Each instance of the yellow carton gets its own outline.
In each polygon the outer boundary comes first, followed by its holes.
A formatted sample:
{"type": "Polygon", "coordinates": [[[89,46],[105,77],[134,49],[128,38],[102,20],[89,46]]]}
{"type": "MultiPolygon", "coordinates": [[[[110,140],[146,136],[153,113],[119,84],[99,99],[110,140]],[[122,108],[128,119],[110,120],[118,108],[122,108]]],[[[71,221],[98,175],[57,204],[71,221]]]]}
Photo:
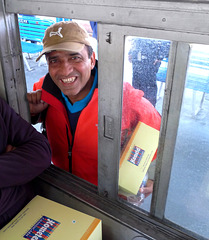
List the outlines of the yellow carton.
{"type": "Polygon", "coordinates": [[[0,240],[21,240],[25,239],[38,240],[46,240],[44,239],[53,240],[102,240],[101,220],[75,210],[40,196],[37,196],[29,202],[16,216],[0,231],[0,240]]]}
{"type": "Polygon", "coordinates": [[[132,194],[136,195],[140,187],[144,177],[149,167],[158,146],[159,136],[159,131],[141,122],[139,122],[136,127],[122,155],[120,160],[119,177],[119,188],[124,191],[132,194]]]}

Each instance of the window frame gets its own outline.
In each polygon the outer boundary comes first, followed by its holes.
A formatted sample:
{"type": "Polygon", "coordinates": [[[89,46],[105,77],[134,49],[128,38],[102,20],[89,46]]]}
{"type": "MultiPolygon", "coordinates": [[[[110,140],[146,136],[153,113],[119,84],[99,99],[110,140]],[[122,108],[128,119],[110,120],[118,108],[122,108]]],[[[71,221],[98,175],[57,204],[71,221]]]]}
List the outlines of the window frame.
{"type": "MultiPolygon", "coordinates": [[[[99,174],[98,179],[100,184],[98,186],[99,193],[117,201],[118,177],[118,170],[120,154],[120,141],[121,119],[117,117],[122,115],[122,95],[124,51],[125,36],[149,37],[150,38],[162,39],[163,34],[163,30],[154,31],[146,29],[123,26],[99,24],[99,33],[99,82],[99,110],[99,137],[99,174]],[[115,134],[115,139],[111,139],[105,136],[105,117],[112,118],[113,130],[115,134]],[[111,45],[107,40],[104,36],[111,35],[111,45]],[[116,56],[110,56],[113,49],[116,56]],[[121,58],[120,64],[116,61],[121,58]],[[117,66],[113,65],[114,62],[117,62],[117,66]],[[120,91],[117,90],[120,86],[120,91]],[[117,163],[117,166],[112,166],[117,163]],[[109,150],[108,154],[106,149],[109,150]],[[105,67],[103,64],[105,61],[105,67]]],[[[173,41],[171,47],[169,57],[167,75],[165,87],[165,94],[163,104],[163,111],[160,136],[157,162],[156,166],[155,181],[151,210],[150,214],[163,220],[171,170],[174,150],[183,95],[189,56],[189,43],[173,41]]],[[[167,38],[165,40],[172,40],[167,38]]]]}
{"type": "MultiPolygon", "coordinates": [[[[68,18],[98,21],[99,51],[99,163],[99,183],[98,188],[99,196],[107,200],[108,204],[117,204],[118,175],[118,171],[120,151],[120,127],[121,123],[123,66],[124,36],[130,35],[142,37],[158,38],[173,41],[172,48],[170,52],[165,95],[163,105],[163,111],[160,141],[156,171],[156,176],[150,217],[137,211],[137,216],[147,221],[153,222],[152,216],[161,220],[156,224],[166,231],[168,226],[162,221],[164,212],[170,174],[166,169],[171,169],[173,153],[178,125],[186,73],[186,69],[189,53],[188,43],[205,44],[209,42],[209,37],[207,32],[208,26],[204,23],[209,21],[208,12],[209,8],[208,1],[199,4],[197,10],[195,1],[173,2],[171,7],[169,1],[123,1],[122,5],[120,0],[111,1],[105,0],[100,4],[95,1],[82,0],[74,1],[60,1],[60,9],[57,9],[57,1],[53,0],[37,1],[11,0],[5,0],[6,13],[1,9],[4,13],[7,24],[5,29],[1,30],[3,38],[8,39],[8,41],[3,41],[1,48],[3,59],[6,59],[2,63],[3,74],[5,79],[11,79],[11,82],[5,82],[5,86],[7,90],[7,97],[11,105],[23,116],[28,117],[28,105],[22,97],[26,89],[24,81],[23,63],[21,55],[21,46],[18,40],[19,34],[17,30],[17,19],[15,14],[19,13],[49,16],[49,14],[56,17],[62,16],[68,18]],[[16,83],[21,85],[21,91],[17,90],[16,83]],[[115,57],[110,54],[113,50],[117,53],[115,57]],[[113,68],[113,62],[117,62],[117,66],[113,68]],[[15,105],[19,100],[23,101],[19,105],[15,105]],[[172,134],[172,140],[167,136],[172,134]],[[17,40],[17,46],[13,39],[17,40]],[[7,48],[7,52],[2,50],[7,48]],[[172,112],[176,113],[173,117],[172,112]]],[[[60,171],[52,168],[59,180],[61,180],[58,175],[60,171]]],[[[129,210],[129,207],[120,205],[124,209],[129,210]]],[[[70,190],[63,188],[63,191],[70,193],[70,190]]],[[[70,178],[66,177],[66,184],[70,178]]],[[[54,183],[54,187],[58,186],[54,183]]],[[[186,240],[188,236],[184,236],[186,240]]]]}

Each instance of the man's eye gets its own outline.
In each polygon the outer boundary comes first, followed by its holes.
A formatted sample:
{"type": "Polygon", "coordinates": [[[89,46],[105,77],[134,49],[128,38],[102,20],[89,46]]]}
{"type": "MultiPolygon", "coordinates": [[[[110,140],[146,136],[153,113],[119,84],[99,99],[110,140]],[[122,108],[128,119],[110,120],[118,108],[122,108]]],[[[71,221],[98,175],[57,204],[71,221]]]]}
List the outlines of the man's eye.
{"type": "Polygon", "coordinates": [[[56,63],[58,61],[56,59],[52,59],[48,61],[51,63],[56,63]]]}
{"type": "Polygon", "coordinates": [[[70,59],[78,61],[79,60],[81,60],[81,57],[79,56],[74,56],[70,59]]]}

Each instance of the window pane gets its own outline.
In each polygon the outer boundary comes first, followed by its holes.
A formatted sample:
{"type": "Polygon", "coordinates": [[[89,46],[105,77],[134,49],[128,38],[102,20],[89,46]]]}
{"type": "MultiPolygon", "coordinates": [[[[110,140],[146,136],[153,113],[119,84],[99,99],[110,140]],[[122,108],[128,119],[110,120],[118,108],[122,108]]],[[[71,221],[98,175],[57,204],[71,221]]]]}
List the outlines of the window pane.
{"type": "MultiPolygon", "coordinates": [[[[65,46],[68,37],[66,31],[69,33],[69,26],[73,29],[72,24],[72,19],[68,19],[52,17],[39,16],[19,15],[18,17],[22,49],[24,58],[25,72],[27,87],[28,92],[40,90],[44,85],[42,93],[38,95],[33,95],[32,99],[36,99],[35,107],[37,111],[38,101],[41,96],[44,101],[48,103],[47,110],[40,108],[32,117],[32,123],[37,123],[38,119],[43,122],[33,125],[37,130],[47,135],[52,151],[52,161],[54,165],[75,175],[97,186],[97,160],[98,133],[97,130],[98,123],[97,104],[90,105],[90,102],[97,101],[98,95],[97,82],[97,67],[93,68],[95,62],[94,55],[91,48],[75,49],[71,45],[65,46]],[[62,49],[69,50],[68,54],[62,51],[47,51],[53,61],[46,61],[46,57],[43,55],[37,63],[37,58],[43,49],[42,42],[47,29],[57,22],[55,27],[49,29],[49,36],[46,41],[45,50],[50,46],[55,50],[56,41],[62,49]],[[86,122],[86,114],[88,110],[96,114],[92,114],[90,120],[86,122]],[[63,19],[70,24],[62,24],[63,19]],[[56,54],[56,56],[52,56],[49,54],[56,54]],[[92,134],[85,134],[89,131],[92,134]],[[82,126],[85,121],[85,127],[82,126]]],[[[87,33],[81,33],[79,38],[89,37],[92,44],[92,48],[97,52],[97,40],[92,37],[93,30],[89,21],[77,20],[73,20],[73,22],[77,22],[80,26],[86,29],[87,33]]],[[[74,27],[79,31],[78,27],[74,27]]]]}
{"type": "Polygon", "coordinates": [[[166,207],[165,216],[169,220],[198,234],[208,238],[209,232],[208,226],[209,216],[208,212],[209,198],[209,122],[208,124],[209,115],[209,46],[193,45],[191,49],[189,64],[187,72],[186,87],[185,89],[176,144],[175,149],[170,183],[166,207]]]}
{"type": "MultiPolygon", "coordinates": [[[[45,31],[49,26],[57,22],[64,21],[70,21],[73,19],[60,18],[43,16],[33,15],[28,15],[18,14],[18,20],[20,31],[21,44],[22,46],[25,74],[26,80],[27,92],[38,90],[40,87],[43,79],[41,80],[48,72],[48,66],[45,57],[42,57],[37,63],[36,60],[43,48],[42,43],[45,31]]],[[[91,26],[89,21],[83,20],[73,20],[73,21],[77,22],[86,29],[89,34],[93,49],[94,49],[96,58],[98,61],[97,44],[96,36],[94,33],[97,29],[95,24],[94,28],[91,26]]],[[[42,124],[38,123],[33,125],[38,131],[42,131],[42,124]]]]}
{"type": "Polygon", "coordinates": [[[123,105],[122,127],[121,138],[121,156],[119,176],[119,196],[135,206],[144,208],[145,210],[149,210],[151,199],[151,194],[146,198],[143,204],[141,204],[141,198],[145,197],[139,193],[140,183],[143,179],[144,175],[149,179],[146,184],[148,185],[152,183],[150,179],[154,179],[155,161],[151,162],[156,157],[155,153],[157,149],[159,136],[160,124],[160,116],[158,112],[162,112],[163,93],[163,89],[166,77],[168,57],[171,42],[163,40],[134,37],[127,36],[125,40],[124,74],[123,105]],[[146,173],[149,167],[148,177],[146,173]]]}

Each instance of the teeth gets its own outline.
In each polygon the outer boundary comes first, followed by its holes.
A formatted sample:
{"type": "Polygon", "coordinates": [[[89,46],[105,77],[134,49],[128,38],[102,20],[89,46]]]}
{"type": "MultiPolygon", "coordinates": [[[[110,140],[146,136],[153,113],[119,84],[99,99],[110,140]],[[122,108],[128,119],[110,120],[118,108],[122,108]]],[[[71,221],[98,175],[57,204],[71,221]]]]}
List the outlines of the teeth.
{"type": "Polygon", "coordinates": [[[75,81],[76,77],[72,77],[70,78],[63,79],[61,80],[65,83],[71,83],[75,81]]]}

